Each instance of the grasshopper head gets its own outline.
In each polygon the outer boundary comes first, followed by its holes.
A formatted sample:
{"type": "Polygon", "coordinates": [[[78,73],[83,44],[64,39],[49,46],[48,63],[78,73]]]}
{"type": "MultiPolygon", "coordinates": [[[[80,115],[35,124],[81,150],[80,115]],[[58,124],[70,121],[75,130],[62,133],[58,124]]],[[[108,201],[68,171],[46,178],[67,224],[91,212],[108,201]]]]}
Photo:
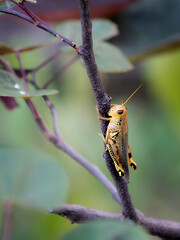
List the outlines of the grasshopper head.
{"type": "Polygon", "coordinates": [[[123,104],[123,100],[121,105],[112,104],[112,106],[108,113],[109,116],[113,118],[114,116],[114,118],[118,118],[123,117],[127,115],[127,108],[123,106],[131,99],[131,98],[139,89],[142,85],[142,83],[130,96],[123,104]]]}
{"type": "Polygon", "coordinates": [[[109,110],[108,115],[111,116],[113,119],[113,117],[117,118],[126,116],[127,114],[127,108],[125,106],[121,105],[115,105],[109,110]]]}

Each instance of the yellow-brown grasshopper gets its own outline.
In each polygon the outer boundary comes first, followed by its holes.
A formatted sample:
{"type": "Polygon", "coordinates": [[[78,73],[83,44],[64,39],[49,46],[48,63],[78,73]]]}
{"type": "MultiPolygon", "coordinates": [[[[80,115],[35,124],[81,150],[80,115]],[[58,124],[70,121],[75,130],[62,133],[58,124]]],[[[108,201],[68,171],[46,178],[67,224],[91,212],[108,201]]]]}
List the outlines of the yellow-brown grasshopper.
{"type": "Polygon", "coordinates": [[[129,180],[129,172],[128,161],[130,165],[135,171],[137,168],[137,166],[133,159],[130,148],[128,142],[128,129],[127,112],[127,108],[124,106],[129,100],[138,90],[142,85],[140,85],[126,101],[120,105],[112,104],[110,109],[108,113],[109,117],[104,117],[100,116],[99,111],[97,108],[98,118],[101,120],[109,121],[105,137],[102,135],[104,142],[106,145],[106,150],[108,150],[111,157],[114,163],[116,169],[120,176],[124,178],[124,179],[128,184],[129,180]]]}

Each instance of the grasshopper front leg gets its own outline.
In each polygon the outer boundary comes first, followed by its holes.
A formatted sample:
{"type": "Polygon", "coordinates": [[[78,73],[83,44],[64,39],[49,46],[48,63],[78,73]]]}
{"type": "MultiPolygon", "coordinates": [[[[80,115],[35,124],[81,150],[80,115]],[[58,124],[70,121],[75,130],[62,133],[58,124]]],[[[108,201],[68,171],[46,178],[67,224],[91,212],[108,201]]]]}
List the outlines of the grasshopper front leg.
{"type": "Polygon", "coordinates": [[[104,117],[101,116],[99,110],[97,106],[96,105],[97,115],[99,120],[111,121],[109,120],[111,120],[111,117],[108,118],[104,117]]]}

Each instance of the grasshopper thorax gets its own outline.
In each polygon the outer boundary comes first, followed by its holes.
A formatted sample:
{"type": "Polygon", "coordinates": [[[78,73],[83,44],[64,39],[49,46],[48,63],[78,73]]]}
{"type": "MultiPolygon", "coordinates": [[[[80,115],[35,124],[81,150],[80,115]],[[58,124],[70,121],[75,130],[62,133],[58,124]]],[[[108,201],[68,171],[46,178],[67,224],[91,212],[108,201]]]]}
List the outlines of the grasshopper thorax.
{"type": "Polygon", "coordinates": [[[127,108],[123,105],[113,105],[113,108],[112,106],[108,113],[109,116],[113,118],[119,118],[123,117],[127,115],[127,108]]]}

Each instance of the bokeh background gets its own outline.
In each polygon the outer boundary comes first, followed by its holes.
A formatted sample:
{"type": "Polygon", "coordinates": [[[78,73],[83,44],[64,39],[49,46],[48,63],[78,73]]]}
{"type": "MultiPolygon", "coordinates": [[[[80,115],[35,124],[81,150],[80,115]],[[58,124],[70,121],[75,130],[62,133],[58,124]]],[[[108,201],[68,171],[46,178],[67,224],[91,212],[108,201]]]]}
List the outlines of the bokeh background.
{"type": "MultiPolygon", "coordinates": [[[[151,54],[140,61],[134,61],[134,69],[126,74],[101,74],[107,93],[112,96],[112,103],[120,104],[123,97],[124,101],[143,82],[142,87],[128,103],[129,139],[133,156],[138,165],[137,172],[131,171],[131,181],[129,188],[135,206],[146,215],[158,218],[180,221],[179,213],[180,209],[180,189],[179,185],[180,173],[180,84],[180,51],[177,44],[176,48],[171,49],[168,47],[159,54],[151,54]]],[[[120,208],[103,186],[84,169],[72,159],[57,149],[43,137],[23,100],[18,98],[19,108],[9,112],[0,102],[0,147],[10,146],[36,149],[53,156],[65,170],[69,178],[69,190],[66,203],[78,204],[97,209],[113,212],[121,212],[120,208]]],[[[107,170],[102,156],[103,150],[103,141],[99,135],[100,129],[95,107],[95,101],[84,66],[77,60],[73,65],[66,70],[51,86],[52,89],[59,89],[59,94],[50,97],[58,111],[60,131],[64,139],[75,149],[92,163],[98,166],[101,170],[111,181],[111,177],[107,170]]],[[[157,46],[161,46],[166,42],[171,46],[171,39],[179,39],[180,21],[179,17],[180,5],[179,1],[164,0],[152,1],[123,1],[129,4],[121,6],[122,1],[112,1],[106,5],[106,1],[94,3],[92,10],[98,8],[100,13],[104,11],[103,15],[93,15],[109,18],[119,26],[120,32],[119,36],[110,41],[115,44],[131,59],[144,51],[153,49],[157,46]],[[114,11],[113,3],[117,5],[114,11]]],[[[15,209],[13,231],[13,239],[50,239],[55,240],[71,229],[76,227],[63,218],[17,205],[15,209]]],[[[33,45],[43,42],[48,42],[52,40],[46,33],[18,19],[3,15],[0,22],[0,41],[14,47],[33,45]]],[[[34,8],[44,20],[51,20],[51,24],[56,24],[63,20],[58,18],[63,8],[59,8],[59,14],[53,14],[53,6],[59,1],[55,1],[49,5],[48,1],[38,0],[38,11],[36,5],[34,8]]],[[[31,69],[43,61],[52,51],[51,47],[22,54],[23,63],[26,68],[31,69]]],[[[45,79],[65,63],[68,59],[61,54],[57,60],[38,73],[38,80],[40,84],[44,83],[45,79]]],[[[49,112],[41,98],[35,98],[34,102],[48,125],[52,128],[51,117],[49,112]]],[[[79,15],[70,15],[78,10],[73,7],[75,1],[69,1],[69,11],[67,5],[68,18],[71,19],[79,15]]],[[[5,58],[10,61],[13,67],[18,67],[15,57],[9,55],[5,58]]],[[[158,239],[153,236],[148,239],[158,239]]]]}

